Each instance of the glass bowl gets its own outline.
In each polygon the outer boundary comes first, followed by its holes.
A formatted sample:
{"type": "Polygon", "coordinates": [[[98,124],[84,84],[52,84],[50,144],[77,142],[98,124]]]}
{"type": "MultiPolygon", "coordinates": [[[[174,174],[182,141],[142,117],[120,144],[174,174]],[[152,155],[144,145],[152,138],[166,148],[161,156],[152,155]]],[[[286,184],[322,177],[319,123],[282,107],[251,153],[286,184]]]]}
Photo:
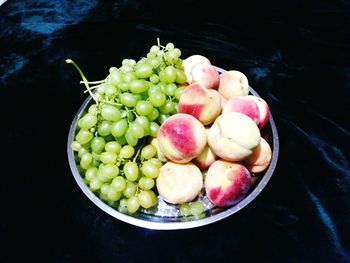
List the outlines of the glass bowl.
{"type": "MultiPolygon", "coordinates": [[[[273,174],[277,163],[279,152],[279,141],[277,129],[271,111],[269,121],[262,131],[262,135],[268,142],[272,150],[272,158],[269,167],[263,172],[256,175],[257,179],[245,198],[235,205],[223,208],[217,207],[213,205],[205,194],[204,189],[198,197],[205,205],[206,211],[200,216],[192,216],[184,217],[180,215],[178,206],[167,203],[158,196],[158,204],[154,207],[150,209],[144,209],[134,214],[127,214],[120,212],[103,201],[87,186],[79,172],[75,160],[74,151],[70,148],[76,134],[77,122],[92,102],[92,98],[89,96],[80,107],[71,124],[68,137],[67,150],[69,164],[73,175],[78,185],[85,195],[97,206],[102,210],[117,219],[136,226],[150,229],[167,230],[186,229],[203,226],[213,223],[228,217],[239,211],[253,201],[265,187],[273,174]]],[[[259,97],[261,96],[251,87],[249,87],[250,94],[259,97]]],[[[226,70],[216,67],[217,70],[220,74],[226,70]]]]}

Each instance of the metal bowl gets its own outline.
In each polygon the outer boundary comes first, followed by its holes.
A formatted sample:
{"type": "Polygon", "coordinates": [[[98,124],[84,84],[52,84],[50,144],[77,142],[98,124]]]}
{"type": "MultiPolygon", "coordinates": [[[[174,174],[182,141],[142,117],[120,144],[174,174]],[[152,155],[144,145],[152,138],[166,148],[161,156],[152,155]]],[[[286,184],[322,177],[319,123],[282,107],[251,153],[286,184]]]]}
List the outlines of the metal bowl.
{"type": "MultiPolygon", "coordinates": [[[[94,204],[107,213],[115,218],[130,224],[149,229],[166,230],[186,229],[198,227],[210,224],[232,215],[246,206],[255,199],[268,183],[273,173],[277,163],[279,152],[279,141],[277,129],[271,112],[269,120],[262,133],[270,145],[272,150],[272,159],[270,165],[263,173],[256,175],[257,179],[253,187],[243,200],[233,206],[224,208],[220,208],[213,205],[206,196],[204,191],[197,197],[205,204],[206,210],[200,217],[191,216],[189,217],[182,217],[179,212],[178,206],[167,203],[158,196],[158,205],[150,209],[144,209],[132,215],[122,213],[107,204],[91,191],[84,181],[78,170],[75,160],[74,154],[71,148],[71,143],[73,142],[76,131],[77,123],[80,118],[92,101],[90,95],[84,102],[79,109],[71,124],[68,137],[67,149],[69,164],[74,177],[80,188],[85,194],[94,204]]],[[[251,87],[249,87],[250,94],[260,97],[260,95],[251,87]]],[[[216,66],[217,71],[220,73],[226,71],[216,66]]]]}

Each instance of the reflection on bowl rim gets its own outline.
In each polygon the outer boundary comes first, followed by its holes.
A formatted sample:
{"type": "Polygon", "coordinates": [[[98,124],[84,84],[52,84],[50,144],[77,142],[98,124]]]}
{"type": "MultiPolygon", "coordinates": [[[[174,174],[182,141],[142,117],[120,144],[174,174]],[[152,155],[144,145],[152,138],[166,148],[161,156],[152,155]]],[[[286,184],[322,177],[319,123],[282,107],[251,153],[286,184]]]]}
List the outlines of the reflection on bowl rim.
{"type": "MultiPolygon", "coordinates": [[[[79,109],[71,124],[68,137],[67,148],[69,164],[74,177],[80,188],[93,203],[101,209],[113,217],[125,222],[140,227],[158,230],[171,230],[192,228],[210,224],[225,218],[237,212],[250,203],[254,199],[255,199],[268,183],[275,169],[277,163],[279,152],[279,141],[277,129],[271,112],[268,124],[271,128],[272,135],[272,157],[271,162],[264,174],[263,177],[250,193],[241,201],[232,207],[227,208],[220,212],[205,218],[197,219],[190,221],[184,221],[176,222],[165,220],[166,218],[153,216],[154,221],[150,221],[138,218],[137,215],[133,216],[122,213],[111,207],[98,198],[99,197],[94,194],[85,183],[78,170],[75,161],[74,154],[71,148],[71,144],[73,141],[77,123],[86,106],[87,106],[91,99],[90,95],[84,102],[79,109]]],[[[258,97],[261,97],[251,86],[249,89],[250,93],[258,97]]],[[[220,74],[226,71],[218,67],[216,68],[220,74]]]]}

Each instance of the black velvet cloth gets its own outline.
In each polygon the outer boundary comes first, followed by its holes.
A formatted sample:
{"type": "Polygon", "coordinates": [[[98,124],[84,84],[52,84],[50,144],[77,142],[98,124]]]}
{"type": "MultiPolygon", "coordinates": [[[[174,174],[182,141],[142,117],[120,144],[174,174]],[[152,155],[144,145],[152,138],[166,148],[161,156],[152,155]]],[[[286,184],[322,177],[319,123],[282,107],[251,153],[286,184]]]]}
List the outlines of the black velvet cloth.
{"type": "Polygon", "coordinates": [[[24,260],[40,262],[222,262],[350,262],[350,121],[350,2],[341,0],[271,1],[138,1],[134,0],[106,1],[91,0],[21,1],[8,1],[0,6],[0,67],[1,149],[2,153],[0,239],[1,262],[20,262],[24,260]],[[162,43],[172,42],[181,49],[184,57],[194,54],[201,54],[211,59],[212,63],[225,69],[238,69],[246,74],[252,87],[269,103],[280,136],[280,155],[276,169],[268,185],[254,201],[237,213],[221,221],[200,228],[172,231],[159,231],[140,228],[115,219],[98,208],[86,197],[75,182],[68,164],[66,149],[68,132],[72,119],[86,97],[79,83],[80,77],[73,68],[65,63],[66,58],[75,59],[90,80],[104,79],[110,66],[119,66],[123,58],[141,58],[156,41],[158,36],[162,43]]]}

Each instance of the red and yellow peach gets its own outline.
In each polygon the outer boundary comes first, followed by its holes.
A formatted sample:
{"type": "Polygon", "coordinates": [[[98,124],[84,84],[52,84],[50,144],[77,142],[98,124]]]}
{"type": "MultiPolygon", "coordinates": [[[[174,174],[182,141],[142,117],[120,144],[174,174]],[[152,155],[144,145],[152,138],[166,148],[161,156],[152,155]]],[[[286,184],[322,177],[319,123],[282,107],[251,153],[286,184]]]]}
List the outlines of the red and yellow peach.
{"type": "Polygon", "coordinates": [[[218,90],[226,99],[230,99],[234,97],[248,95],[249,93],[249,86],[247,77],[241,72],[240,71],[232,70],[231,70],[223,72],[220,76],[220,80],[218,90]]]}

